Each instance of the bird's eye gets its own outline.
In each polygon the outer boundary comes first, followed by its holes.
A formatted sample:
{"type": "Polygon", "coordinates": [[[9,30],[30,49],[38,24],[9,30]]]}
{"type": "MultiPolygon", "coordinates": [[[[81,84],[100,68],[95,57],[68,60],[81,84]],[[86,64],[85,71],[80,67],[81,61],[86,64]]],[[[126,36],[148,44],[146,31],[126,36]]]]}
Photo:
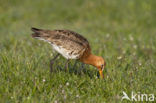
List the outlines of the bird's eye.
{"type": "Polygon", "coordinates": [[[103,65],[102,63],[101,68],[103,68],[104,64],[103,65]]]}

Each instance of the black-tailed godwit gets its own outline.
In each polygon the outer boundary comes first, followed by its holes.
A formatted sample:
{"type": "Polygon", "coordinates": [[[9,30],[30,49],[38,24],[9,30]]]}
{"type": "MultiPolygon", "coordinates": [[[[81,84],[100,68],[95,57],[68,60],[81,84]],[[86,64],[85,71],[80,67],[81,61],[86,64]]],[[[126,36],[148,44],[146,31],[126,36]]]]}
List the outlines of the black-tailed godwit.
{"type": "Polygon", "coordinates": [[[103,70],[105,66],[105,62],[103,58],[99,56],[94,55],[91,53],[91,49],[88,40],[81,35],[75,32],[68,30],[46,30],[34,28],[30,29],[34,32],[32,35],[33,38],[36,38],[40,40],[43,40],[51,44],[54,50],[58,52],[58,54],[52,59],[50,63],[51,67],[51,71],[52,73],[53,65],[53,64],[56,59],[60,54],[67,59],[67,62],[65,64],[65,68],[68,64],[69,60],[74,59],[80,60],[82,62],[86,64],[89,64],[95,66],[99,71],[100,77],[102,78],[104,77],[103,72],[103,70]]]}

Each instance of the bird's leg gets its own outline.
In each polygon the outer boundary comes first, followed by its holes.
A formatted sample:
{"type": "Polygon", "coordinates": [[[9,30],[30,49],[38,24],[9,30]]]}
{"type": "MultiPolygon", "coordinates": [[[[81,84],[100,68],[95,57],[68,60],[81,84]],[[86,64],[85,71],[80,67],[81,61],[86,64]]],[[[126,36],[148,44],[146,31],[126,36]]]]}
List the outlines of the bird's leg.
{"type": "Polygon", "coordinates": [[[77,61],[76,59],[73,67],[73,69],[74,69],[77,63],[77,61]]]}
{"type": "Polygon", "coordinates": [[[67,72],[68,66],[68,64],[70,60],[69,58],[65,63],[65,67],[64,67],[67,72]]]}
{"type": "Polygon", "coordinates": [[[81,63],[81,68],[84,69],[85,64],[83,63],[81,63]]]}
{"type": "Polygon", "coordinates": [[[51,74],[53,70],[53,66],[54,62],[60,54],[58,53],[54,58],[50,60],[50,72],[51,74]]]}
{"type": "Polygon", "coordinates": [[[83,73],[84,72],[84,68],[85,64],[81,62],[80,73],[83,73]]]}

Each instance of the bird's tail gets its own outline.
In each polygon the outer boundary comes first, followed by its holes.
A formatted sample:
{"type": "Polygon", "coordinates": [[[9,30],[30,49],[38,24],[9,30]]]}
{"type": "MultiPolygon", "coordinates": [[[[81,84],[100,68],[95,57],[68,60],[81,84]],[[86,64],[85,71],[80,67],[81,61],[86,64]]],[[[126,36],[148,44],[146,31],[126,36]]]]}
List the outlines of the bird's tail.
{"type": "Polygon", "coordinates": [[[30,29],[35,33],[32,33],[32,37],[35,37],[33,38],[38,37],[42,37],[43,31],[42,29],[38,29],[33,27],[30,29]]]}

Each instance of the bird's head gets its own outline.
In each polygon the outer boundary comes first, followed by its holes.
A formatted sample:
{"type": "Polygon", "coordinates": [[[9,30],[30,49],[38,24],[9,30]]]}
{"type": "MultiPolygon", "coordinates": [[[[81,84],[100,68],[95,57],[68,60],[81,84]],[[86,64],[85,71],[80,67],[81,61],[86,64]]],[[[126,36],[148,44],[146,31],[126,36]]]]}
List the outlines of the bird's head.
{"type": "Polygon", "coordinates": [[[106,64],[103,58],[102,57],[91,54],[86,57],[83,57],[79,60],[82,60],[80,61],[86,64],[88,64],[92,65],[98,69],[99,71],[100,77],[103,78],[104,78],[103,71],[106,64]]]}
{"type": "Polygon", "coordinates": [[[104,78],[103,72],[104,68],[106,65],[105,61],[102,57],[98,56],[96,56],[93,66],[95,66],[99,71],[100,77],[103,78],[104,78]]]}

